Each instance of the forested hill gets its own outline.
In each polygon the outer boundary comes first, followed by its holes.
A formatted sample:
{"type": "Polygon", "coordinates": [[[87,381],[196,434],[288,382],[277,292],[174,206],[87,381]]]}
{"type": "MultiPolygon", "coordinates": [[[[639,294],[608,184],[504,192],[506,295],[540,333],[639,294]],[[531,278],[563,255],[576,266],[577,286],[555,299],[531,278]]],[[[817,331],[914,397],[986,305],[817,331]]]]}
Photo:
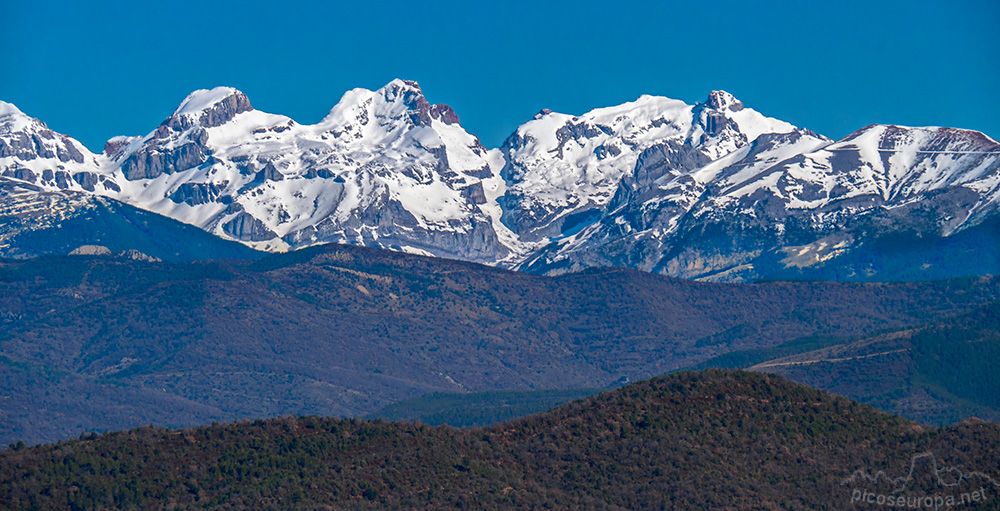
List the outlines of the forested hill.
{"type": "Polygon", "coordinates": [[[894,479],[913,472],[898,496],[958,495],[986,488],[977,504],[962,509],[996,509],[1000,489],[994,481],[1000,461],[1000,425],[973,421],[942,429],[920,426],[860,404],[771,375],[711,370],[679,373],[634,384],[565,405],[554,410],[484,429],[458,429],[410,423],[295,417],[222,424],[178,431],[148,427],[54,444],[0,450],[0,507],[7,509],[451,509],[852,509],[854,491],[886,491],[883,483],[866,481],[865,476],[881,470],[894,479]],[[950,477],[953,485],[944,487],[925,475],[929,458],[950,477]]]}
{"type": "Polygon", "coordinates": [[[76,437],[82,432],[126,429],[147,424],[176,427],[289,415],[358,416],[424,393],[569,388],[601,388],[664,374],[733,351],[770,347],[805,336],[862,337],[960,314],[1000,298],[998,277],[891,284],[780,282],[741,285],[692,282],[629,270],[605,269],[554,277],[533,276],[470,263],[331,244],[249,261],[148,262],[110,256],[54,256],[25,261],[0,261],[0,445],[21,440],[29,444],[76,437]]]}
{"type": "MultiPolygon", "coordinates": [[[[927,424],[946,425],[972,416],[1000,422],[1000,373],[996,367],[1000,359],[1000,302],[994,302],[963,315],[915,328],[909,328],[854,341],[802,349],[797,353],[783,353],[736,367],[782,374],[795,381],[830,391],[927,424]]],[[[747,361],[752,359],[746,355],[772,351],[778,353],[780,349],[729,354],[747,361]]]]}

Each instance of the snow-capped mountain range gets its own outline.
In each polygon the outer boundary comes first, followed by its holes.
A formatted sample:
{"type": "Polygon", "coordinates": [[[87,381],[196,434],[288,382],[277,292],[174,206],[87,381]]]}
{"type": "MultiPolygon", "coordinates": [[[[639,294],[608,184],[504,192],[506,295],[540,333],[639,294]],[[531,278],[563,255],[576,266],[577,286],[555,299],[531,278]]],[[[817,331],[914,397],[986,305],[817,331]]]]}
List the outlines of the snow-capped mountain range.
{"type": "MultiPolygon", "coordinates": [[[[891,233],[944,240],[995,221],[1000,197],[1000,144],[982,133],[956,129],[872,125],[836,141],[754,111],[726,92],[713,91],[705,102],[692,105],[663,97],[641,96],[636,101],[575,116],[544,110],[518,128],[499,149],[488,149],[462,127],[450,106],[429,104],[416,82],[396,80],[375,91],[357,89],[347,92],[321,122],[304,126],[287,117],[256,111],[242,92],[225,87],[192,92],[160,126],[145,136],[115,137],[96,155],[71,137],[54,132],[8,103],[0,103],[0,179],[24,189],[101,196],[169,217],[263,251],[282,251],[331,242],[359,244],[473,261],[542,273],[557,273],[595,266],[624,266],[685,277],[736,280],[762,278],[777,270],[822,266],[891,233]]],[[[851,272],[873,271],[853,264],[851,272]]]]}

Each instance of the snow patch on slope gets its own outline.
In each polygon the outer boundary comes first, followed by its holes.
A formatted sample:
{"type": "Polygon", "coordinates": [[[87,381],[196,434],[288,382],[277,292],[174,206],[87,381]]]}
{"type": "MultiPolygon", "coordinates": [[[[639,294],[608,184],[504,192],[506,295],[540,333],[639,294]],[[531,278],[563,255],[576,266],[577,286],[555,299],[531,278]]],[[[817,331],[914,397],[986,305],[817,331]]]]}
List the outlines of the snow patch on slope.
{"type": "Polygon", "coordinates": [[[236,88],[220,86],[210,89],[200,89],[193,92],[184,99],[173,113],[174,116],[199,113],[204,110],[211,107],[230,96],[239,92],[236,88]]]}

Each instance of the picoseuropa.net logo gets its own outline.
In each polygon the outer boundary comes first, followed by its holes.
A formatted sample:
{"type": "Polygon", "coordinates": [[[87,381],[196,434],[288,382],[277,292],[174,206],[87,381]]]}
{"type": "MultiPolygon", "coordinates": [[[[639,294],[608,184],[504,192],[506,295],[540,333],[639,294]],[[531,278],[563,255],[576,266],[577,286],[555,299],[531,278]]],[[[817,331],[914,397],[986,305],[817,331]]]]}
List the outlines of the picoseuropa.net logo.
{"type": "Polygon", "coordinates": [[[1000,483],[987,474],[979,471],[965,470],[959,466],[946,466],[932,453],[928,452],[913,456],[908,471],[903,475],[892,477],[884,471],[869,473],[862,469],[856,470],[841,483],[846,486],[849,500],[856,507],[879,507],[903,509],[930,509],[937,510],[984,503],[988,501],[1000,502],[1000,483]]]}

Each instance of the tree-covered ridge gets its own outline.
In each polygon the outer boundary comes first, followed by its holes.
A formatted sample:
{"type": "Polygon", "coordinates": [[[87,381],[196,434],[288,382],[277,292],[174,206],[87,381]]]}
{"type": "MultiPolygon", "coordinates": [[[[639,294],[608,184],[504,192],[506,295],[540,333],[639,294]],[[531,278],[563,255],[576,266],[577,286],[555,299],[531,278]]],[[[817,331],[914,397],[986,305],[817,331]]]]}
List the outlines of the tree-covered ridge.
{"type": "MultiPolygon", "coordinates": [[[[971,417],[1000,422],[1000,376],[995,367],[1000,358],[1000,302],[994,302],[968,313],[917,327],[909,327],[870,338],[858,339],[829,336],[806,336],[772,347],[730,352],[694,366],[694,371],[709,368],[736,369],[755,368],[760,371],[780,373],[794,381],[837,393],[888,412],[902,415],[919,423],[941,426],[955,423],[971,417]]],[[[499,391],[464,393],[434,393],[392,404],[366,417],[393,420],[419,420],[431,425],[446,424],[459,427],[484,426],[546,410],[570,400],[598,393],[598,389],[499,391]]]]}
{"type": "MultiPolygon", "coordinates": [[[[850,509],[853,486],[844,483],[857,470],[903,475],[916,455],[929,452],[949,464],[995,477],[1000,461],[1000,425],[973,421],[942,429],[924,427],[853,402],[770,375],[712,370],[680,373],[634,384],[565,405],[549,412],[482,429],[456,429],[411,423],[296,417],[222,424],[178,431],[149,427],[30,448],[21,447],[0,452],[0,504],[6,509],[678,509],[850,509]]],[[[915,478],[907,493],[942,491],[926,478],[915,478]]],[[[996,509],[995,498],[965,509],[996,509]]],[[[980,477],[975,484],[994,484],[980,477]]]]}
{"type": "Polygon", "coordinates": [[[430,392],[465,392],[567,388],[604,388],[626,379],[635,381],[673,371],[736,350],[767,348],[804,336],[863,336],[960,314],[1000,297],[999,278],[971,278],[937,282],[882,284],[779,282],[743,285],[691,282],[629,270],[603,269],[551,278],[527,275],[474,264],[349,246],[321,246],[253,261],[147,262],[105,257],[49,257],[26,261],[0,261],[0,444],[22,440],[29,444],[78,436],[81,432],[126,429],[146,424],[174,427],[287,415],[357,416],[430,392]]]}
{"type": "Polygon", "coordinates": [[[972,416],[1000,422],[1000,375],[996,367],[1000,359],[1000,302],[993,302],[967,313],[943,320],[861,339],[809,338],[768,349],[730,353],[709,361],[717,366],[737,362],[728,366],[778,373],[798,382],[827,390],[927,424],[941,425],[954,423],[972,416]]]}
{"type": "Polygon", "coordinates": [[[391,404],[372,414],[364,417],[372,419],[420,421],[429,425],[447,425],[457,427],[481,427],[545,411],[570,401],[599,393],[601,389],[570,389],[564,390],[498,391],[467,393],[431,393],[415,398],[391,404]]]}

